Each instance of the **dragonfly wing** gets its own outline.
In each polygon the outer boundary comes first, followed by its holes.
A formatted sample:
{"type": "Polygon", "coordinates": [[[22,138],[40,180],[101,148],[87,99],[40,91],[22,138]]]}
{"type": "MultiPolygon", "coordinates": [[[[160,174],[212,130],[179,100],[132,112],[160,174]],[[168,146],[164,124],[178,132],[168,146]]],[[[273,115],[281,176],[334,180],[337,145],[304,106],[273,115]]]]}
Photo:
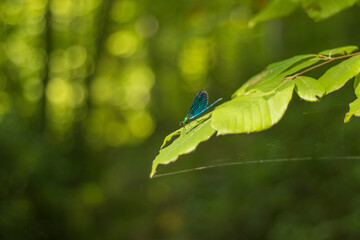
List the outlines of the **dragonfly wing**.
{"type": "Polygon", "coordinates": [[[194,118],[199,115],[206,110],[206,107],[208,103],[208,95],[206,91],[204,90],[200,90],[202,91],[199,91],[195,98],[191,107],[188,113],[188,118],[190,119],[194,118]]]}

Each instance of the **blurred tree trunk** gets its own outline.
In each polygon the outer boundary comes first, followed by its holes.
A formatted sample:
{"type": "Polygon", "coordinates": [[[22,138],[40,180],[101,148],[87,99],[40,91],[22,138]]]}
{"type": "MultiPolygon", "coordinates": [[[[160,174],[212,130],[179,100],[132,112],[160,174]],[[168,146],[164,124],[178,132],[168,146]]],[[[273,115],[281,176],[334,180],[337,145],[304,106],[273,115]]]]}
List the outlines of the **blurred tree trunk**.
{"type": "Polygon", "coordinates": [[[94,61],[94,68],[93,72],[86,77],[85,82],[87,90],[88,96],[86,102],[85,108],[88,110],[91,109],[92,105],[89,95],[90,91],[91,84],[93,80],[96,76],[98,72],[98,67],[101,60],[101,54],[104,50],[104,43],[105,43],[108,31],[109,18],[108,17],[110,13],[109,12],[112,7],[113,3],[113,0],[103,0],[99,10],[97,20],[98,18],[98,25],[97,23],[98,28],[97,33],[97,38],[95,42],[95,50],[92,57],[93,57],[94,61]]]}
{"type": "MultiPolygon", "coordinates": [[[[87,95],[84,106],[83,107],[87,115],[92,108],[92,104],[90,96],[91,83],[98,73],[98,67],[101,60],[101,54],[104,50],[104,43],[106,40],[108,29],[107,27],[109,23],[109,12],[112,6],[113,0],[103,0],[99,8],[96,19],[98,24],[96,25],[97,29],[95,35],[96,39],[94,49],[92,56],[94,65],[93,70],[85,79],[85,83],[87,95]]],[[[83,124],[87,117],[86,117],[80,121],[76,121],[74,125],[73,131],[74,139],[74,146],[73,150],[75,156],[79,156],[79,157],[88,155],[88,151],[85,146],[82,135],[83,124]]]]}
{"type": "Polygon", "coordinates": [[[40,128],[42,133],[45,134],[46,130],[46,91],[47,85],[49,81],[50,70],[49,67],[49,63],[52,45],[51,40],[52,42],[51,33],[52,29],[51,28],[51,23],[52,19],[50,5],[52,0],[48,0],[46,14],[45,13],[45,18],[46,24],[44,32],[44,49],[46,53],[46,57],[44,65],[43,78],[43,87],[42,91],[43,91],[42,95],[40,111],[41,112],[40,117],[40,128]]]}

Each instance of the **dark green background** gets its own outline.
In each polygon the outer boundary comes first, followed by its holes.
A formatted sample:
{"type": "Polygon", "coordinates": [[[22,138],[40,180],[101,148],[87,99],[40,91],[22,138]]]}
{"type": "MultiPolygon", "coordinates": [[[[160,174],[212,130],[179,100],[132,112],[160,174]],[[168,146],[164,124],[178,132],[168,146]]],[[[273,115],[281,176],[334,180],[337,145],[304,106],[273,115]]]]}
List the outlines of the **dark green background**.
{"type": "MultiPolygon", "coordinates": [[[[149,179],[151,165],[165,136],[177,129],[198,90],[205,89],[210,93],[210,102],[222,96],[226,101],[241,84],[273,62],[297,55],[348,45],[360,45],[359,7],[348,9],[324,21],[314,22],[300,10],[288,17],[267,22],[251,30],[247,26],[249,19],[264,6],[265,1],[233,0],[190,1],[102,0],[5,0],[0,3],[0,239],[7,239],[291,239],[360,239],[360,162],[359,119],[353,118],[347,125],[342,122],[349,103],[355,99],[351,81],[342,89],[325,97],[318,103],[304,102],[295,94],[283,119],[269,130],[259,133],[217,137],[200,145],[194,153],[180,158],[178,162],[168,166],[160,166],[159,174],[203,166],[261,160],[282,159],[286,161],[227,166],[149,179]],[[289,161],[299,157],[312,158],[307,161],[289,161]]],[[[311,76],[319,76],[325,68],[311,72],[311,76]]]]}

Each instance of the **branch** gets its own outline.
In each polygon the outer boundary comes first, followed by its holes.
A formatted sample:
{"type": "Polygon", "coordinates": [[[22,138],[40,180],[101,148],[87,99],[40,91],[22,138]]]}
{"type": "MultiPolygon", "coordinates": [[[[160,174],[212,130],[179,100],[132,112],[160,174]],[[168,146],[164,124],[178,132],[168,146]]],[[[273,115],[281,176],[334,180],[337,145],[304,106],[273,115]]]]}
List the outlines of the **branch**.
{"type": "Polygon", "coordinates": [[[354,53],[337,57],[335,57],[319,55],[319,57],[321,57],[325,59],[327,59],[327,61],[321,63],[304,70],[304,71],[301,72],[288,77],[290,80],[300,76],[312,70],[327,64],[335,60],[351,57],[356,55],[360,55],[360,52],[355,52],[357,53],[354,53]]]}

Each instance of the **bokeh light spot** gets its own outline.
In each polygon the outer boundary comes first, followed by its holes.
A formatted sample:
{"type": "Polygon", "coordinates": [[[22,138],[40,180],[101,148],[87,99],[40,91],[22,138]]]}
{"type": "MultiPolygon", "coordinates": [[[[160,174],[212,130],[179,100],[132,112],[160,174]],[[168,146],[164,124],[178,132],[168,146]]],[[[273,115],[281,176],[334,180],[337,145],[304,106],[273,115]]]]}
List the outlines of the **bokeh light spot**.
{"type": "Polygon", "coordinates": [[[127,108],[136,109],[144,109],[149,102],[150,98],[150,91],[155,81],[155,77],[153,71],[149,67],[145,66],[138,66],[132,68],[126,73],[125,78],[126,78],[124,87],[125,89],[125,97],[124,101],[123,101],[117,97],[118,95],[114,96],[115,103],[120,107],[124,103],[127,108]]]}
{"type": "Polygon", "coordinates": [[[67,104],[72,100],[72,96],[73,94],[72,89],[69,83],[65,79],[59,78],[54,78],[49,81],[46,91],[46,95],[50,102],[54,103],[55,104],[67,104]]]}
{"type": "Polygon", "coordinates": [[[150,89],[147,88],[141,85],[137,85],[133,84],[129,86],[128,86],[126,90],[125,97],[125,107],[132,109],[139,110],[144,109],[147,105],[149,103],[150,97],[150,89]]]}
{"type": "Polygon", "coordinates": [[[88,14],[99,6],[101,2],[101,0],[77,0],[76,3],[76,8],[74,8],[74,14],[77,16],[83,16],[87,14],[88,14]]]}
{"type": "Polygon", "coordinates": [[[6,43],[5,50],[10,60],[17,65],[20,66],[24,65],[26,62],[26,58],[30,53],[30,49],[28,45],[27,45],[25,41],[17,39],[10,37],[6,43]]]}
{"type": "Polygon", "coordinates": [[[24,2],[22,1],[2,1],[1,11],[0,17],[3,23],[14,25],[17,24],[22,21],[24,16],[21,15],[22,12],[24,7],[24,2]]]}
{"type": "Polygon", "coordinates": [[[50,61],[49,63],[50,67],[50,71],[56,73],[63,72],[61,71],[66,71],[69,67],[69,62],[64,51],[62,50],[54,50],[50,55],[50,61]]]}
{"type": "Polygon", "coordinates": [[[26,62],[27,62],[25,66],[27,66],[30,70],[35,71],[39,70],[43,68],[45,63],[45,56],[42,50],[38,49],[32,49],[34,50],[30,51],[28,58],[26,62]]]}
{"type": "Polygon", "coordinates": [[[32,17],[41,17],[44,13],[44,11],[46,7],[48,1],[46,0],[28,0],[27,3],[28,12],[32,13],[33,14],[32,17]]]}
{"type": "Polygon", "coordinates": [[[113,20],[121,23],[124,22],[126,22],[132,19],[136,13],[137,9],[136,3],[134,1],[130,1],[124,0],[126,1],[116,1],[111,11],[111,16],[113,20]]]}
{"type": "Polygon", "coordinates": [[[67,60],[70,64],[68,65],[73,69],[78,68],[84,64],[86,60],[87,56],[87,53],[84,47],[80,45],[77,45],[70,47],[67,52],[67,60]]]}
{"type": "Polygon", "coordinates": [[[159,23],[156,17],[152,15],[146,15],[144,16],[143,16],[136,21],[135,27],[136,31],[140,36],[145,37],[150,37],[154,35],[155,35],[158,30],[159,26],[159,23]]]}
{"type": "Polygon", "coordinates": [[[54,15],[67,15],[71,12],[72,2],[71,0],[53,0],[51,1],[50,2],[50,6],[51,10],[54,15]]]}
{"type": "Polygon", "coordinates": [[[128,119],[128,125],[131,132],[134,136],[141,139],[146,138],[152,134],[154,130],[154,122],[151,116],[146,112],[142,111],[140,111],[129,114],[128,119]]]}
{"type": "Polygon", "coordinates": [[[135,53],[137,48],[138,43],[138,39],[136,35],[134,33],[127,31],[121,31],[114,33],[108,38],[106,46],[108,51],[112,54],[116,56],[127,57],[129,57],[135,53]]]}
{"type": "Polygon", "coordinates": [[[211,53],[210,44],[210,40],[205,38],[195,38],[186,43],[183,48],[179,61],[179,66],[185,79],[188,83],[196,88],[203,83],[206,77],[208,69],[209,69],[211,53]]]}
{"type": "Polygon", "coordinates": [[[109,78],[103,77],[98,77],[92,82],[91,87],[91,98],[93,103],[100,105],[98,104],[103,104],[108,101],[111,97],[112,93],[114,90],[112,87],[112,84],[109,78]]]}
{"type": "Polygon", "coordinates": [[[30,78],[26,80],[24,84],[24,97],[29,101],[34,102],[38,100],[39,100],[42,95],[42,89],[43,89],[41,80],[38,78],[30,78]]]}

